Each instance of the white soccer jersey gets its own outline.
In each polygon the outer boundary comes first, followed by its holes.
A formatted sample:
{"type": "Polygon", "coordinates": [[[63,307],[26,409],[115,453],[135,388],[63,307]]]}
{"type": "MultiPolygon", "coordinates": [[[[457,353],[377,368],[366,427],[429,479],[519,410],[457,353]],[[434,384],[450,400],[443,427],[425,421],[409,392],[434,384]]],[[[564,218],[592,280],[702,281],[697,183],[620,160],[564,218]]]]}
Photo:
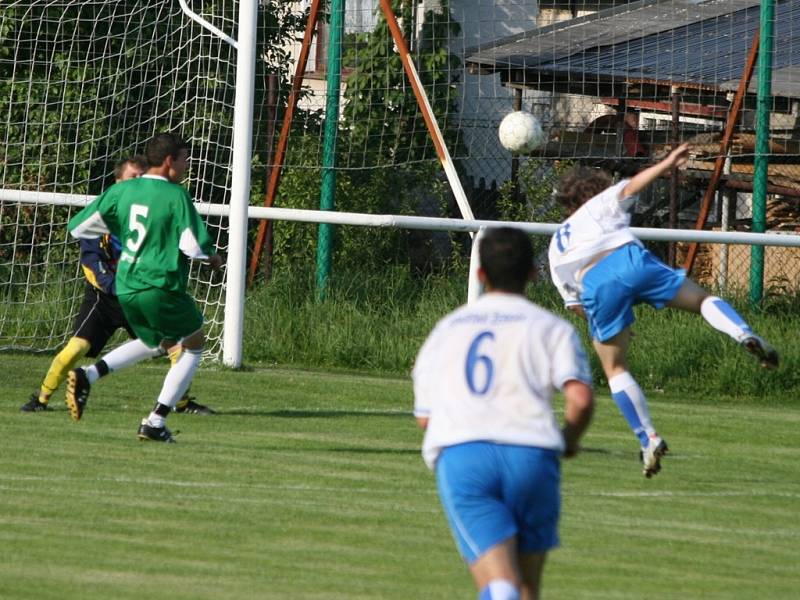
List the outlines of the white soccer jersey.
{"type": "Polygon", "coordinates": [[[426,463],[432,470],[442,447],[477,440],[538,447],[563,451],[563,438],[551,404],[554,389],[562,389],[566,381],[577,380],[591,384],[591,375],[587,359],[577,333],[570,324],[518,295],[490,292],[472,304],[463,306],[445,317],[436,325],[419,352],[413,372],[415,403],[414,416],[429,418],[422,451],[426,463]]]}
{"type": "Polygon", "coordinates": [[[567,305],[580,304],[581,282],[582,270],[600,254],[630,243],[642,244],[630,231],[630,209],[637,196],[621,197],[622,191],[629,181],[624,179],[589,200],[567,219],[555,233],[550,242],[548,256],[552,280],[567,305]]]}

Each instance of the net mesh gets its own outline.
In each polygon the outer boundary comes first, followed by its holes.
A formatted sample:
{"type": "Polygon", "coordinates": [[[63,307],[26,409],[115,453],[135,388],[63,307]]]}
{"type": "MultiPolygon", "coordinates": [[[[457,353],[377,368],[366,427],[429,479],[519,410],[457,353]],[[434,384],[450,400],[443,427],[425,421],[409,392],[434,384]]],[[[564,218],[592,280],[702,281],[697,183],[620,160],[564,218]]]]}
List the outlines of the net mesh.
{"type": "MultiPolygon", "coordinates": [[[[721,192],[712,195],[706,227],[748,230],[751,226],[755,147],[757,74],[753,74],[738,115],[732,112],[761,16],[759,0],[392,0],[392,6],[477,219],[553,221],[561,218],[551,200],[552,188],[562,170],[577,162],[604,167],[622,177],[663,156],[676,141],[693,142],[692,160],[677,182],[665,179],[652,187],[638,205],[633,225],[695,227],[717,159],[729,158],[721,173],[721,192]],[[514,109],[533,113],[542,124],[547,142],[525,155],[511,155],[497,139],[499,121],[514,109]],[[721,144],[726,123],[736,123],[727,150],[721,144]]],[[[236,50],[182,13],[178,2],[155,1],[16,0],[0,5],[0,192],[26,190],[83,196],[97,194],[110,184],[112,167],[120,157],[140,152],[155,131],[178,130],[191,141],[191,172],[185,184],[200,203],[227,204],[229,187],[236,50]]],[[[377,0],[322,2],[276,197],[266,198],[267,181],[276,164],[276,145],[312,0],[288,2],[259,2],[252,203],[311,209],[319,207],[328,68],[332,63],[330,7],[343,6],[341,73],[336,154],[336,209],[352,212],[460,216],[377,0]]],[[[67,338],[82,295],[76,243],[68,241],[65,226],[75,207],[1,199],[0,280],[4,302],[0,311],[0,348],[51,350],[67,338]]],[[[800,165],[800,4],[789,0],[774,1],[767,230],[797,231],[800,165]]],[[[336,268],[401,260],[425,267],[467,247],[437,236],[337,230],[336,268]]],[[[314,228],[278,222],[264,256],[281,268],[313,265],[314,228]]],[[[191,287],[209,321],[212,353],[220,352],[223,277],[194,268],[191,287]]],[[[696,273],[709,273],[707,282],[724,283],[747,262],[734,253],[700,253],[696,273]]],[[[189,2],[207,22],[236,38],[238,1],[189,2]]],[[[222,254],[228,245],[225,219],[207,218],[222,254]]],[[[656,248],[675,263],[682,261],[681,247],[656,248]]],[[[772,259],[782,266],[800,262],[782,255],[772,259]]],[[[800,272],[781,275],[795,289],[800,272]]]]}
{"type": "MultiPolygon", "coordinates": [[[[225,204],[230,186],[230,162],[236,50],[184,16],[176,2],[13,1],[0,7],[0,189],[64,194],[84,197],[98,194],[113,183],[114,163],[143,151],[146,141],[157,131],[176,131],[190,142],[190,172],[186,183],[199,203],[225,204]]],[[[0,347],[30,350],[51,350],[68,338],[83,295],[83,279],[78,260],[78,244],[67,235],[66,223],[78,208],[44,203],[0,202],[0,289],[4,298],[0,312],[0,347]]],[[[219,353],[222,312],[222,277],[196,264],[191,273],[190,291],[201,304],[207,321],[211,354],[219,353]]],[[[202,16],[221,30],[235,32],[235,2],[204,3],[202,16]]],[[[224,221],[211,217],[206,221],[221,252],[227,245],[224,221]]]]}
{"type": "MultiPolygon", "coordinates": [[[[487,219],[540,220],[559,217],[549,199],[558,172],[575,162],[606,168],[621,178],[664,156],[679,141],[694,144],[690,163],[677,181],[663,180],[650,188],[637,207],[633,225],[661,227],[695,228],[718,160],[729,159],[719,174],[718,194],[711,194],[705,227],[750,230],[752,223],[758,72],[756,63],[738,112],[733,110],[760,20],[759,0],[572,0],[400,0],[391,2],[476,217],[487,219]],[[515,109],[533,113],[544,127],[548,141],[527,154],[512,156],[497,140],[500,119],[515,109]],[[722,143],[727,123],[735,124],[727,148],[722,143]]],[[[348,0],[344,4],[343,78],[337,169],[347,183],[339,187],[336,204],[340,209],[460,216],[444,181],[435,151],[404,73],[378,0],[348,0]],[[376,186],[365,173],[393,179],[392,192],[383,202],[362,203],[357,196],[376,186]]],[[[800,81],[800,4],[787,0],[774,1],[771,96],[768,101],[770,134],[766,231],[796,231],[800,225],[796,204],[800,194],[800,141],[798,131],[800,81]]],[[[330,20],[318,24],[316,42],[306,73],[302,112],[291,135],[283,176],[289,180],[274,200],[276,205],[316,208],[319,195],[300,193],[299,178],[316,187],[323,149],[317,124],[324,116],[330,20]]],[[[683,255],[672,245],[657,250],[676,265],[683,255]]]]}

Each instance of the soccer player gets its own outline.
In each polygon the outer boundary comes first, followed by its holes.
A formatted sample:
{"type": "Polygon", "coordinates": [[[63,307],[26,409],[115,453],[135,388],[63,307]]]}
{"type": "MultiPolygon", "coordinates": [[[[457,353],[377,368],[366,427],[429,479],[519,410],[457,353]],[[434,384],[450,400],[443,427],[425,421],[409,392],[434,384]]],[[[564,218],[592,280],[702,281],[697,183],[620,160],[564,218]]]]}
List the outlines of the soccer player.
{"type": "Polygon", "coordinates": [[[175,442],[164,421],[187,389],[199,365],[205,340],[202,314],[186,291],[190,259],[206,260],[215,270],[222,266],[222,258],[214,253],[211,239],[187,191],[179,184],[188,166],[188,146],[177,134],[161,133],[148,142],[146,153],[149,168],[143,176],[113,186],[70,220],[69,228],[72,235],[84,240],[111,233],[120,239],[122,249],[117,270],[117,294],[125,316],[138,339],[127,342],[90,368],[70,370],[66,401],[72,418],[79,421],[85,408],[92,385],[106,371],[115,371],[148,358],[183,350],[168,372],[153,410],[141,423],[136,435],[143,440],[175,442]]]}
{"type": "Polygon", "coordinates": [[[687,277],[683,270],[670,268],[649,252],[630,230],[630,212],[639,192],[663,174],[687,161],[689,146],[683,143],[659,163],[613,185],[609,173],[588,168],[578,168],[564,175],[557,192],[557,198],[570,215],[552,237],[549,247],[549,257],[551,276],[568,309],[585,318],[614,400],[639,441],[644,475],[649,478],[660,471],[662,458],[668,450],[667,444],[657,433],[652,423],[645,395],[628,370],[626,357],[632,334],[630,328],[634,321],[633,305],[646,302],[658,310],[666,306],[700,314],[714,328],[730,336],[768,368],[777,368],[779,360],[778,353],[749,326],[726,301],[710,294],[687,277]]]}
{"type": "MultiPolygon", "coordinates": [[[[119,240],[114,236],[107,234],[97,238],[80,240],[81,264],[86,280],[83,300],[75,322],[73,336],[53,360],[37,394],[32,394],[28,402],[19,407],[22,412],[38,412],[50,410],[49,401],[53,394],[83,356],[93,358],[98,356],[117,329],[124,329],[132,339],[136,337],[126,320],[116,296],[115,285],[115,275],[121,248],[119,240]]],[[[141,176],[148,168],[145,156],[136,155],[119,161],[113,170],[116,183],[141,176]]],[[[197,402],[187,391],[175,406],[176,412],[206,415],[215,414],[212,409],[197,402]]],[[[179,358],[180,348],[169,356],[173,363],[179,358]]]]}
{"type": "Polygon", "coordinates": [[[461,554],[469,566],[481,600],[537,599],[546,553],[558,544],[557,524],[560,508],[560,456],[576,456],[579,440],[590,422],[593,406],[590,367],[578,336],[572,325],[525,299],[524,286],[535,274],[532,245],[526,234],[514,228],[489,229],[479,243],[479,279],[487,292],[473,304],[460,307],[439,321],[421,348],[413,370],[415,417],[425,432],[422,452],[426,464],[435,472],[439,496],[461,554]],[[555,388],[563,391],[565,401],[564,428],[560,429],[551,404],[555,388]]]}
{"type": "MultiPolygon", "coordinates": [[[[63,349],[55,356],[41,385],[38,394],[32,394],[28,402],[21,406],[22,412],[37,412],[50,410],[49,401],[53,394],[66,377],[68,373],[83,356],[97,357],[117,329],[124,328],[131,337],[135,337],[123,314],[116,297],[114,276],[120,252],[120,242],[110,234],[92,239],[80,240],[81,253],[80,260],[86,280],[83,300],[74,324],[74,333],[63,349]]],[[[140,155],[121,160],[114,168],[115,182],[124,181],[138,177],[147,170],[146,159],[140,155]]]]}

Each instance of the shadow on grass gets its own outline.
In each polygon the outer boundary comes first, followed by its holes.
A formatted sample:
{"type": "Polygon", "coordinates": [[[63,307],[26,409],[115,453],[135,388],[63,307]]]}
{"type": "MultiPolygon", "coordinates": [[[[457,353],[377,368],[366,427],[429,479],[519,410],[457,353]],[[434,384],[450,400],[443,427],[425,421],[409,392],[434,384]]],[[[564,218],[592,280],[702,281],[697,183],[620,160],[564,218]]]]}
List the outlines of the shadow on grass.
{"type": "Polygon", "coordinates": [[[607,455],[616,453],[604,448],[582,447],[580,449],[580,453],[599,454],[603,454],[607,455]]]}
{"type": "Polygon", "coordinates": [[[378,448],[369,447],[328,447],[323,449],[326,452],[354,453],[363,454],[416,455],[420,454],[420,448],[406,449],[378,448]]]}
{"type": "Polygon", "coordinates": [[[288,452],[324,454],[329,453],[352,454],[375,455],[393,455],[420,456],[420,450],[418,447],[410,448],[382,448],[359,446],[309,445],[295,445],[265,444],[263,445],[258,445],[258,452],[288,452]]]}
{"type": "Polygon", "coordinates": [[[267,417],[290,418],[331,418],[354,417],[384,417],[409,419],[414,418],[410,412],[386,412],[363,410],[365,411],[343,410],[339,411],[335,410],[311,410],[291,409],[271,410],[265,411],[241,409],[233,409],[235,410],[218,411],[216,415],[227,416],[252,416],[267,417]]]}

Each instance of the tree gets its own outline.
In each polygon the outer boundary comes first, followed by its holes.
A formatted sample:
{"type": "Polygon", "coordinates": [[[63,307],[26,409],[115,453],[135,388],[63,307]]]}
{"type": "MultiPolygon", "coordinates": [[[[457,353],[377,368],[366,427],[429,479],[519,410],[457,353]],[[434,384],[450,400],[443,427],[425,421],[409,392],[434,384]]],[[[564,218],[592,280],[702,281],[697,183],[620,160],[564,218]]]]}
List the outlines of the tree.
{"type": "MultiPolygon", "coordinates": [[[[344,117],[344,125],[349,151],[343,158],[350,167],[397,165],[437,158],[435,151],[411,87],[406,78],[400,55],[396,52],[387,21],[381,13],[374,31],[356,36],[355,43],[345,53],[344,62],[353,69],[346,82],[344,117]]],[[[448,50],[447,41],[460,32],[460,25],[452,18],[447,1],[442,1],[439,11],[427,11],[424,16],[413,58],[433,111],[449,145],[458,144],[457,130],[447,127],[447,116],[456,111],[459,58],[448,50]]],[[[413,17],[410,3],[396,0],[393,4],[408,34],[413,17]]]]}
{"type": "MultiPolygon", "coordinates": [[[[201,200],[226,204],[229,191],[236,50],[189,19],[176,2],[115,0],[105,2],[18,0],[0,6],[0,187],[79,194],[98,194],[113,181],[110,177],[114,163],[122,157],[142,151],[145,142],[157,131],[176,130],[193,143],[192,178],[203,185],[193,185],[193,192],[201,200]]],[[[43,259],[56,243],[65,239],[66,229],[52,224],[65,222],[71,210],[65,207],[24,207],[8,203],[0,206],[0,265],[27,259],[30,265],[56,261],[43,259]]],[[[306,22],[287,2],[260,2],[259,7],[259,66],[256,82],[256,106],[263,106],[265,73],[275,73],[286,84],[292,64],[288,49],[306,22]]],[[[203,15],[235,36],[235,2],[202,2],[203,15]]],[[[256,148],[263,143],[265,123],[261,120],[255,122],[256,148]]],[[[279,86],[285,99],[289,85],[279,86]]],[[[72,245],[58,245],[77,254],[72,245]]]]}
{"type": "MultiPolygon", "coordinates": [[[[338,210],[376,214],[419,214],[422,198],[428,204],[437,203],[442,211],[447,203],[446,189],[441,177],[441,166],[382,12],[373,31],[346,35],[343,62],[346,72],[343,112],[337,147],[337,183],[336,202],[338,210]]],[[[451,149],[458,143],[457,130],[448,126],[448,118],[457,108],[456,86],[459,60],[447,47],[447,41],[461,30],[452,18],[447,2],[443,0],[439,10],[425,12],[413,53],[416,66],[441,129],[451,149]]],[[[422,266],[430,261],[430,254],[418,252],[419,247],[427,242],[404,231],[359,227],[337,228],[334,264],[337,269],[348,268],[356,270],[373,269],[378,272],[391,264],[422,266]]],[[[282,179],[278,201],[282,207],[315,208],[319,197],[319,148],[321,140],[316,131],[310,131],[300,140],[292,138],[287,164],[298,165],[298,170],[287,169],[282,179]]],[[[311,264],[315,242],[313,228],[282,224],[275,231],[275,264],[311,264]]],[[[394,7],[407,34],[413,30],[411,2],[395,0],[394,7]]]]}

